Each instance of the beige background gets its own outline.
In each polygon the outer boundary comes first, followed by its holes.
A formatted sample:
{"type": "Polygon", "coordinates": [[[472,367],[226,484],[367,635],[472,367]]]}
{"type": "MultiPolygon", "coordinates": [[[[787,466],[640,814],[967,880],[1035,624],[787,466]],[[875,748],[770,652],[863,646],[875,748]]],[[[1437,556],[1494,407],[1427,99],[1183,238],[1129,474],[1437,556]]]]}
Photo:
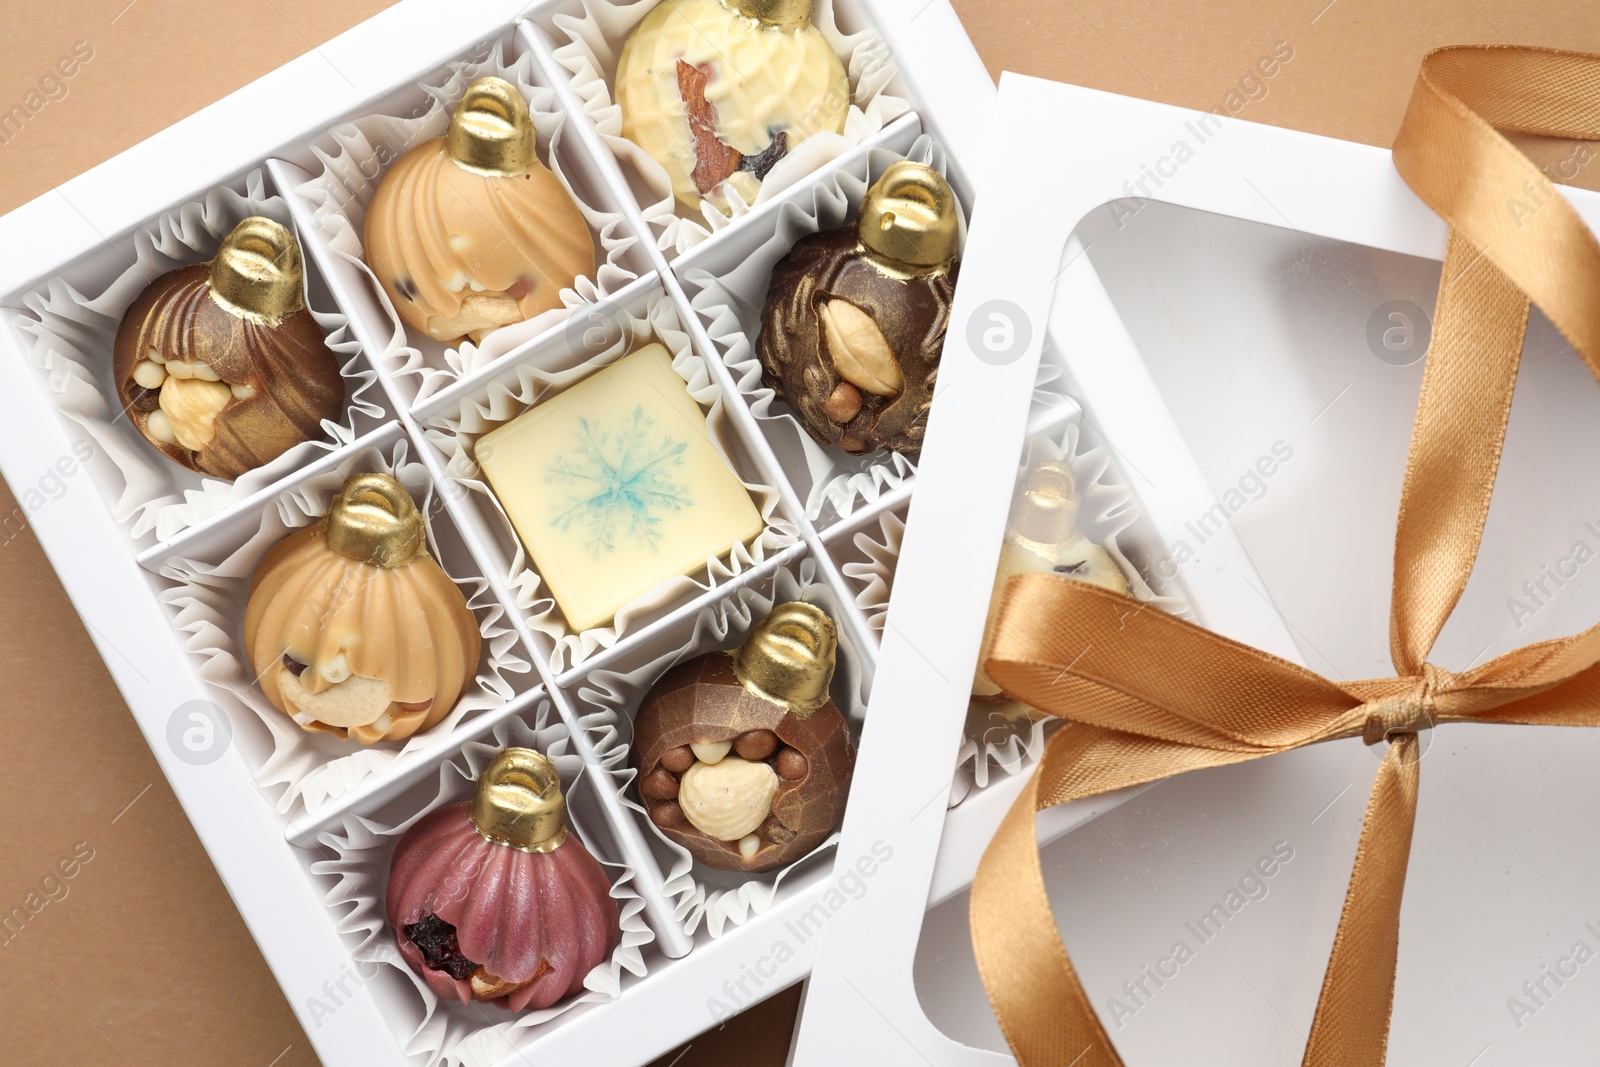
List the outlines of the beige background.
{"type": "MultiPolygon", "coordinates": [[[[247,1067],[302,1067],[317,1060],[232,906],[30,531],[13,534],[23,513],[0,485],[0,759],[0,911],[22,902],[63,859],[93,853],[20,936],[0,943],[0,1058],[15,1065],[226,1064],[247,1067]]],[[[1013,70],[1208,110],[1223,104],[1258,58],[1285,42],[1294,57],[1238,114],[1249,119],[1382,145],[1395,133],[1422,52],[1441,44],[1511,42],[1600,51],[1600,5],[1582,0],[954,0],[990,71],[1013,70]]],[[[82,0],[53,4],[0,0],[0,114],[27,99],[79,41],[93,54],[68,80],[43,85],[48,101],[14,137],[0,131],[0,213],[16,207],[386,7],[384,0],[82,0]]],[[[659,1062],[663,1064],[781,1064],[797,1001],[792,989],[659,1062]]]]}

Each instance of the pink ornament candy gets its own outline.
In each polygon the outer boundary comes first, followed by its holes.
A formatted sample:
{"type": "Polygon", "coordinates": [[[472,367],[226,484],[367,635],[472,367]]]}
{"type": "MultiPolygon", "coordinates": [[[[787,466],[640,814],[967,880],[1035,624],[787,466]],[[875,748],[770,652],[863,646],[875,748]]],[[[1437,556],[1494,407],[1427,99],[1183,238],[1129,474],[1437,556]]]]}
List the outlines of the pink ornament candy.
{"type": "Polygon", "coordinates": [[[490,1001],[508,1009],[543,1008],[580,991],[587,974],[611,955],[619,936],[617,908],[601,866],[577,839],[568,835],[559,779],[549,759],[527,748],[504,749],[480,778],[474,800],[435,811],[411,828],[400,841],[393,858],[385,905],[401,954],[441,998],[490,1001]]]}

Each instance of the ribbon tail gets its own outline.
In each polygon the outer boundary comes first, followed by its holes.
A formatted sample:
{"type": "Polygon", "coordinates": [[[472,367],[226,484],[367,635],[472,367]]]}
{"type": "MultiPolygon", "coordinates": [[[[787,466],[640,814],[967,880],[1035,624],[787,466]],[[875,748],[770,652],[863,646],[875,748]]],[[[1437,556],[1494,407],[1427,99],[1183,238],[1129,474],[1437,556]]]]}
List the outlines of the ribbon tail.
{"type": "Polygon", "coordinates": [[[1039,767],[1013,805],[984,854],[971,890],[969,919],[978,968],[997,1020],[1019,1064],[1035,1067],[1124,1067],[1073,967],[1052,912],[1042,872],[1035,814],[1046,808],[1199,769],[1243,762],[1274,753],[1271,749],[1249,751],[1204,749],[1071,723],[1050,739],[1039,767]]]}
{"type": "Polygon", "coordinates": [[[1384,1067],[1395,981],[1401,903],[1411,847],[1419,786],[1419,743],[1414,733],[1394,737],[1382,762],[1371,793],[1345,901],[1303,1061],[1303,1067],[1384,1067]]]}

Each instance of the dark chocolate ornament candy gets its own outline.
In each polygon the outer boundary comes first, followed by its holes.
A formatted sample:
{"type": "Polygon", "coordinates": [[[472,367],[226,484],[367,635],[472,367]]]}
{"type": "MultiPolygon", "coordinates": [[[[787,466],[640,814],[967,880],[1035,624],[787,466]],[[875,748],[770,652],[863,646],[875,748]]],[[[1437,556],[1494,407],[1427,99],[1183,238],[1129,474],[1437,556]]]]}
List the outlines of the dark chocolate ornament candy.
{"type": "Polygon", "coordinates": [[[940,174],[923,164],[903,160],[890,166],[864,196],[856,223],[803,238],[778,264],[772,276],[756,346],[766,383],[794,407],[803,426],[816,441],[861,455],[885,449],[910,454],[920,452],[956,283],[959,225],[955,196],[940,174]]]}

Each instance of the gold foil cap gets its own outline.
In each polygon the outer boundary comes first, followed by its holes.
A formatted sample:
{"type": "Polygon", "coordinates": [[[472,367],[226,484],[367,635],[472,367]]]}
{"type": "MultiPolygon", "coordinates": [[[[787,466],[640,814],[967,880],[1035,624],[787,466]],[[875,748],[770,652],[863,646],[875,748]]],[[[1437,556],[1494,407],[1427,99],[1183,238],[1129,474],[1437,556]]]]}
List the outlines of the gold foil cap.
{"type": "Polygon", "coordinates": [[[224,240],[208,267],[209,294],[216,303],[231,314],[273,329],[303,307],[303,268],[300,248],[293,234],[278,222],[265,217],[253,216],[242,220],[224,240]]]}
{"type": "Polygon", "coordinates": [[[753,629],[742,644],[730,653],[736,677],[745,688],[763,698],[784,706],[803,719],[827,702],[836,659],[837,639],[834,624],[827,614],[814,605],[798,602],[779,604],[753,629]]]}
{"type": "Polygon", "coordinates": [[[507,748],[497,756],[479,779],[470,810],[471,822],[478,833],[491,841],[527,852],[545,853],[556,850],[567,840],[566,809],[558,774],[550,760],[542,754],[527,748],[507,748]]]}
{"type": "Polygon", "coordinates": [[[485,77],[472,82],[452,115],[446,137],[446,153],[459,165],[468,170],[487,175],[513,177],[528,173],[537,163],[535,132],[527,104],[515,86],[500,78],[485,77]]]}
{"type": "Polygon", "coordinates": [[[723,0],[724,5],[734,12],[768,24],[790,30],[800,29],[809,24],[811,0],[723,0]]]}
{"type": "Polygon", "coordinates": [[[904,159],[889,166],[863,197],[858,224],[859,239],[867,249],[894,265],[923,274],[946,269],[958,258],[959,227],[956,200],[951,187],[937,171],[925,165],[904,159]]]}
{"type": "Polygon", "coordinates": [[[382,567],[399,567],[426,553],[425,523],[411,497],[401,484],[390,476],[376,473],[351,475],[329,507],[323,521],[326,546],[334,553],[382,567]]]}
{"type": "Polygon", "coordinates": [[[1012,515],[1011,530],[1016,538],[1047,546],[1053,546],[1073,538],[1080,504],[1071,467],[1064,461],[1049,460],[1038,464],[1027,474],[1022,497],[1012,515]]]}

